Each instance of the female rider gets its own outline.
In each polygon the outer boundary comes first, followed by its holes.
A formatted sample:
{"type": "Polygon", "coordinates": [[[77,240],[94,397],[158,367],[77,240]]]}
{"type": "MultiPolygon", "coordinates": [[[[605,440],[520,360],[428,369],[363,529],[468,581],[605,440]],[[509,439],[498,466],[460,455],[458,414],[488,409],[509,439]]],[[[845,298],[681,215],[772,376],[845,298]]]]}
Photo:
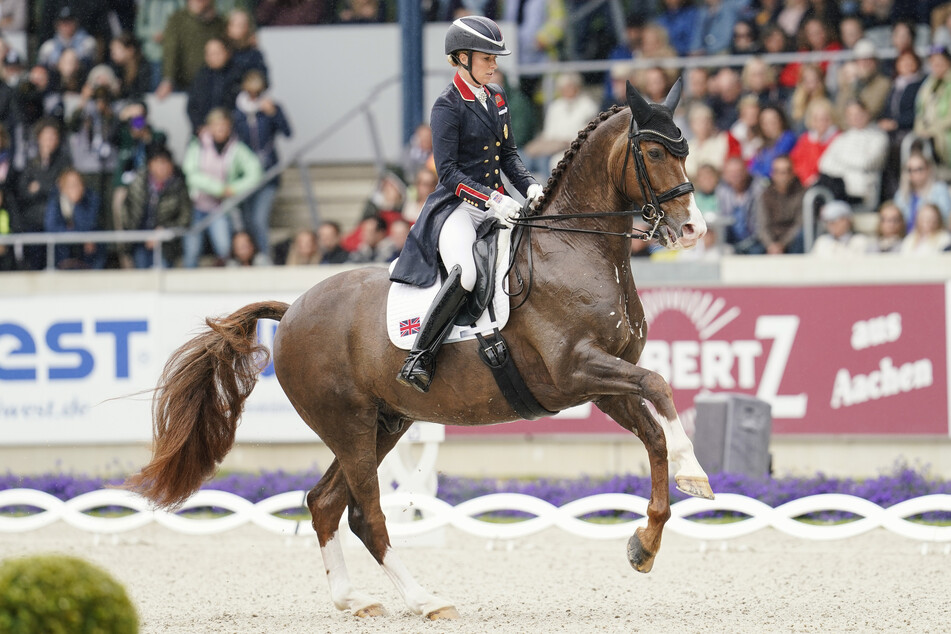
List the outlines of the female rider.
{"type": "Polygon", "coordinates": [[[430,117],[433,139],[433,150],[439,185],[428,198],[408,238],[391,276],[391,280],[421,286],[430,286],[438,280],[440,258],[449,275],[437,294],[423,321],[415,342],[397,378],[400,383],[426,393],[432,381],[437,351],[476,282],[476,269],[472,252],[477,226],[489,216],[488,210],[508,229],[522,207],[505,193],[501,177],[502,172],[534,208],[540,200],[542,189],[521,162],[513,137],[505,93],[499,85],[490,83],[497,67],[496,56],[509,54],[498,26],[490,19],[479,16],[465,16],[454,21],[446,34],[445,49],[451,65],[458,69],[450,84],[434,103],[430,117]]]}

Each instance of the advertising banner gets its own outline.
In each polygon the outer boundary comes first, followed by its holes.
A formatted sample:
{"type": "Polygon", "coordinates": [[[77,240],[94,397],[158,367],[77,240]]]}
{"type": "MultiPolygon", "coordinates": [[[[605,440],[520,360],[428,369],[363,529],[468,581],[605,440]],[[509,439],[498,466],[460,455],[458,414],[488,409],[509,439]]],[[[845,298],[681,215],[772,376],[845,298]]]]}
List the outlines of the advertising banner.
{"type": "MultiPolygon", "coordinates": [[[[743,393],[770,402],[775,434],[949,434],[948,341],[948,299],[945,284],[887,285],[771,288],[689,288],[640,290],[649,325],[649,336],[639,365],[660,373],[670,382],[685,428],[692,429],[695,396],[710,393],[743,393]]],[[[120,293],[3,298],[0,302],[0,445],[147,442],[151,437],[151,393],[171,352],[202,328],[206,316],[224,315],[261,298],[259,294],[199,294],[120,293]]],[[[238,433],[239,442],[310,442],[316,439],[290,405],[268,365],[248,401],[238,433]]],[[[552,418],[485,427],[449,427],[447,435],[534,433],[627,433],[591,404],[584,404],[552,418]]],[[[258,324],[258,338],[267,345],[273,338],[277,322],[263,321],[258,324]]],[[[266,298],[292,302],[294,297],[277,295],[266,298]]]]}
{"type": "MultiPolygon", "coordinates": [[[[639,291],[649,325],[648,339],[639,364],[664,376],[672,386],[675,404],[688,431],[692,428],[695,396],[707,393],[744,393],[764,400],[771,404],[774,434],[949,434],[948,343],[948,312],[945,284],[886,285],[770,288],[649,289],[639,291]]],[[[618,432],[620,428],[594,407],[561,413],[559,418],[485,428],[449,428],[448,434],[511,433],[589,433],[618,432]]]]}
{"type": "MultiPolygon", "coordinates": [[[[0,445],[147,442],[151,439],[151,393],[170,354],[203,327],[205,316],[221,316],[262,298],[250,295],[125,293],[113,294],[4,298],[0,302],[0,445]]],[[[283,394],[269,365],[247,403],[238,432],[238,441],[312,441],[317,438],[301,421],[283,394]]],[[[266,319],[258,324],[259,340],[269,343],[278,323],[266,319]]],[[[272,299],[291,302],[294,297],[268,296],[272,299]]]]}

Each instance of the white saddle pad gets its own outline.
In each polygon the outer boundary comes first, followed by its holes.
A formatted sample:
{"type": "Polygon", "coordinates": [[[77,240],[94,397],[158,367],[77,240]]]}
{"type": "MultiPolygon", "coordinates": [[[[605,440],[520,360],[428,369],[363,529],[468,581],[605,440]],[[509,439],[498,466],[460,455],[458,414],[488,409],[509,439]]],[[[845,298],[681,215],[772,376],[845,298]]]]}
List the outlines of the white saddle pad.
{"type": "MultiPolygon", "coordinates": [[[[440,279],[433,285],[425,288],[396,282],[391,283],[387,299],[386,316],[387,332],[392,343],[399,348],[407,350],[411,349],[427,312],[444,280],[440,279]]],[[[510,241],[508,232],[502,231],[500,235],[498,249],[495,288],[493,303],[496,320],[490,318],[488,310],[484,311],[474,326],[454,326],[444,343],[452,343],[474,339],[477,333],[486,334],[497,328],[501,330],[508,320],[510,311],[510,301],[506,293],[507,285],[504,273],[507,268],[510,241]]],[[[391,272],[396,261],[390,267],[391,272]]]]}

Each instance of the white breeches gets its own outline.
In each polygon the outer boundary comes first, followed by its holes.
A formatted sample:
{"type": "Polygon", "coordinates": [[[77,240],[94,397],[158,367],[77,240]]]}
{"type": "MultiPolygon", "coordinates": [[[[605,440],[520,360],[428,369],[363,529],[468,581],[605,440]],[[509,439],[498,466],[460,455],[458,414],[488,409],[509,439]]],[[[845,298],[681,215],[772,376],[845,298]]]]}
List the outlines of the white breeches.
{"type": "Polygon", "coordinates": [[[472,246],[476,240],[476,229],[487,217],[487,213],[467,203],[461,203],[450,214],[446,219],[441,229],[438,241],[440,255],[447,270],[451,270],[455,265],[459,265],[462,270],[460,283],[467,291],[471,291],[474,287],[477,275],[474,259],[472,253],[472,246]]]}

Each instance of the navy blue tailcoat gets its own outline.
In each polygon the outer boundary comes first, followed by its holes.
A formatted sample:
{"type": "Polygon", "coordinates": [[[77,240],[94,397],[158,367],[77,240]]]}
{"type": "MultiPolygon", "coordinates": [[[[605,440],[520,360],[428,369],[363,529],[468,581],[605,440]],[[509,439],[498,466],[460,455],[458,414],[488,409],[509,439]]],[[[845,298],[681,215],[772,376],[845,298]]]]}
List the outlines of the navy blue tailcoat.
{"type": "Polygon", "coordinates": [[[485,85],[488,96],[487,109],[478,101],[470,88],[457,73],[452,82],[436,100],[431,111],[430,124],[432,130],[434,159],[439,182],[435,190],[427,199],[416,223],[413,225],[390,280],[421,286],[429,286],[436,282],[438,275],[438,238],[445,219],[463,201],[487,210],[486,202],[493,191],[505,193],[501,173],[505,174],[523,196],[535,180],[520,159],[511,129],[511,120],[504,92],[498,84],[485,85]]]}

